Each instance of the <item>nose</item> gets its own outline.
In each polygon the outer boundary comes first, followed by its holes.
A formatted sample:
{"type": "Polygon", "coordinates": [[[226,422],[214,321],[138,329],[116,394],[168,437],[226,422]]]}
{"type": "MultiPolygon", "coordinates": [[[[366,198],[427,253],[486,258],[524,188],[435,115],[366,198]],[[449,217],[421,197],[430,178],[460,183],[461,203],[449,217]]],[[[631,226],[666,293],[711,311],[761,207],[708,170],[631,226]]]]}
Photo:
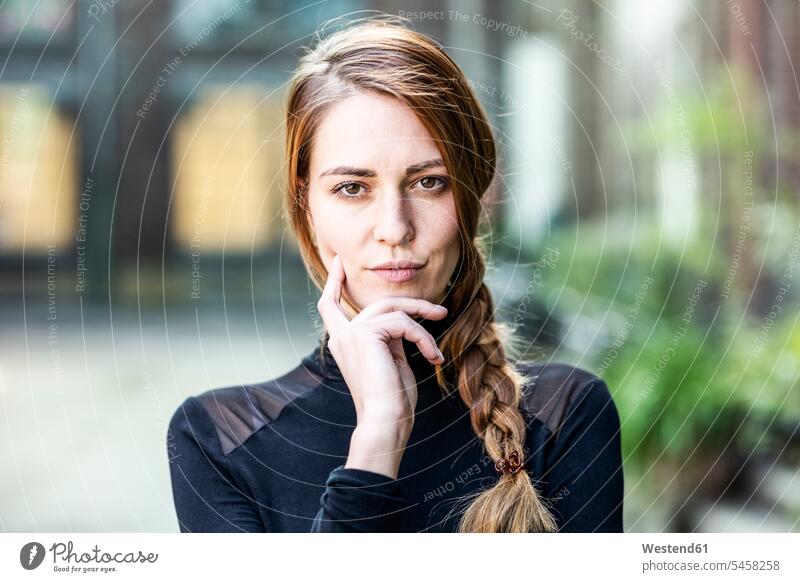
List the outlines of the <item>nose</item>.
{"type": "Polygon", "coordinates": [[[415,233],[413,222],[413,206],[408,196],[403,191],[396,191],[381,197],[382,203],[376,205],[375,210],[377,214],[375,218],[374,238],[389,245],[401,245],[414,239],[415,233]]]}

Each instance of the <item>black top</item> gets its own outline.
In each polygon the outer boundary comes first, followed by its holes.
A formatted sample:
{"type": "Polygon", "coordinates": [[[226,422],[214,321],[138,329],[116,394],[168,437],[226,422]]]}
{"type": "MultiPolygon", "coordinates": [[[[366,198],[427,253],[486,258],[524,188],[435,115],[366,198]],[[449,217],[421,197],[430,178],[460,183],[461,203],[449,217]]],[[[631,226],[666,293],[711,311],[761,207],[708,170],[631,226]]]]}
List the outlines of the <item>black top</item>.
{"type": "MultiPolygon", "coordinates": [[[[413,428],[396,478],[361,469],[344,468],[357,415],[351,395],[326,344],[321,359],[318,346],[292,370],[278,378],[258,384],[217,388],[186,399],[172,416],[166,436],[173,495],[181,532],[455,532],[464,503],[458,498],[494,483],[499,476],[470,424],[469,413],[456,391],[445,397],[434,380],[434,366],[419,353],[416,345],[403,340],[409,362],[418,381],[418,400],[413,428]]],[[[623,480],[618,413],[605,382],[588,371],[562,363],[535,364],[518,362],[515,368],[534,378],[524,386],[521,409],[526,422],[525,466],[563,532],[622,531],[623,480]]],[[[438,322],[421,321],[439,339],[438,322]]]]}

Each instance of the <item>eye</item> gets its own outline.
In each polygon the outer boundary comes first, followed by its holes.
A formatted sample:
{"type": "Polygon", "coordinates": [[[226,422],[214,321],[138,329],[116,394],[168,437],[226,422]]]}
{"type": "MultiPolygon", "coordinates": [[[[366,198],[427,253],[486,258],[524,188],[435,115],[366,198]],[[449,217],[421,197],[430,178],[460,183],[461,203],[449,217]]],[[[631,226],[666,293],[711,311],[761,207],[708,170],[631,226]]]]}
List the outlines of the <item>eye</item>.
{"type": "Polygon", "coordinates": [[[425,176],[416,182],[417,185],[421,186],[423,190],[433,191],[438,190],[444,189],[448,184],[448,180],[441,176],[425,176]]]}
{"type": "Polygon", "coordinates": [[[347,199],[358,198],[364,186],[360,182],[346,182],[339,184],[332,189],[333,193],[338,197],[347,199]]]}

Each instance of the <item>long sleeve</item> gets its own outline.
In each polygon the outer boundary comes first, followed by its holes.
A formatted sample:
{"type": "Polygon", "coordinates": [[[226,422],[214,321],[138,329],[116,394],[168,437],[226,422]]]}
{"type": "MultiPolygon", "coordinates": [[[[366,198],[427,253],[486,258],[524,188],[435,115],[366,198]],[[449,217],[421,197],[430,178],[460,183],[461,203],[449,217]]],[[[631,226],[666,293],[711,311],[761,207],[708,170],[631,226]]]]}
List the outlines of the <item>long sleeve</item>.
{"type": "Polygon", "coordinates": [[[175,412],[170,421],[167,436],[167,447],[173,497],[181,532],[264,532],[264,525],[253,502],[236,484],[222,450],[211,419],[195,397],[188,397],[175,412]]]}
{"type": "Polygon", "coordinates": [[[580,391],[566,412],[563,423],[556,436],[551,466],[547,480],[549,496],[560,532],[623,532],[623,509],[624,483],[621,453],[620,422],[618,412],[607,386],[603,380],[595,379],[580,391]]]}
{"type": "Polygon", "coordinates": [[[402,532],[400,514],[407,504],[404,498],[398,481],[380,473],[354,468],[346,468],[341,464],[331,472],[326,482],[326,488],[320,499],[320,508],[311,527],[312,533],[355,532],[402,532]]]}
{"type": "MultiPolygon", "coordinates": [[[[238,487],[227,459],[222,451],[213,421],[195,397],[189,397],[177,409],[170,420],[167,438],[168,455],[174,502],[181,532],[263,532],[267,531],[254,502],[238,487]]],[[[319,501],[320,506],[311,526],[311,532],[390,532],[401,531],[400,511],[407,506],[402,494],[399,482],[385,475],[365,470],[345,467],[341,464],[330,473],[319,501]]]]}

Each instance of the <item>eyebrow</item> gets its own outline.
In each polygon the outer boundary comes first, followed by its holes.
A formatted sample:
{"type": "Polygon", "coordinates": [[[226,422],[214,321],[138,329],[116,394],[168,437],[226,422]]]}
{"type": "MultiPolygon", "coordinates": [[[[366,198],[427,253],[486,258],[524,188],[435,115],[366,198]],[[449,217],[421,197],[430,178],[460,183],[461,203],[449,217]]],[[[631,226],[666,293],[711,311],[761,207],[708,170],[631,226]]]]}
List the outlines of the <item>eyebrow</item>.
{"type": "MultiPolygon", "coordinates": [[[[332,175],[343,175],[365,177],[376,177],[377,173],[373,170],[348,166],[339,166],[325,171],[320,174],[319,178],[332,175]]],[[[446,166],[441,158],[435,158],[412,165],[407,167],[405,171],[406,177],[429,168],[435,167],[446,166]]]]}

